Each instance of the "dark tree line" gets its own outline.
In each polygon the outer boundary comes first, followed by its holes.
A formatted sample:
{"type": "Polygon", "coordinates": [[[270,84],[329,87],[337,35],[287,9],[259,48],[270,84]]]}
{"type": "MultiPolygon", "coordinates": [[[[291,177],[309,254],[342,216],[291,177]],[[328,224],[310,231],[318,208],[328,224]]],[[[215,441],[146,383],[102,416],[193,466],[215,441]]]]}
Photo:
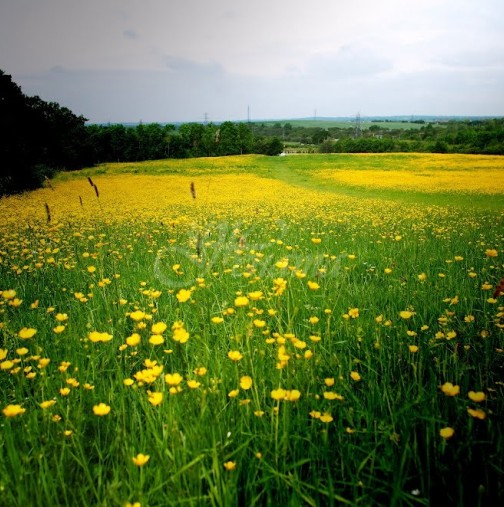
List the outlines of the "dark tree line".
{"type": "Polygon", "coordinates": [[[419,129],[387,129],[386,124],[380,127],[376,125],[372,126],[356,138],[354,131],[334,133],[326,138],[321,144],[320,151],[327,153],[403,152],[461,153],[474,154],[504,155],[504,118],[486,120],[466,121],[454,120],[437,124],[429,123],[419,129]],[[332,135],[339,136],[334,139],[332,135]]]}
{"type": "Polygon", "coordinates": [[[86,119],[75,115],[68,109],[52,102],[46,102],[38,97],[28,97],[23,94],[19,86],[12,81],[11,77],[0,70],[0,194],[15,192],[38,187],[46,177],[50,177],[55,169],[75,169],[89,162],[86,143],[87,135],[85,124],[86,119]]]}
{"type": "Polygon", "coordinates": [[[283,151],[283,143],[277,137],[262,137],[254,136],[248,124],[243,123],[224,122],[218,125],[214,124],[188,123],[180,125],[141,124],[133,127],[127,127],[121,124],[107,125],[92,125],[87,128],[89,136],[93,160],[98,163],[115,161],[119,162],[149,160],[165,158],[176,158],[209,157],[255,153],[259,154],[276,155],[283,151]]]}
{"type": "Polygon", "coordinates": [[[314,126],[305,127],[288,122],[283,124],[279,122],[272,124],[256,123],[251,126],[254,135],[270,136],[274,135],[280,137],[284,143],[297,143],[314,147],[325,153],[407,152],[463,153],[504,155],[504,118],[479,120],[453,120],[436,123],[429,123],[424,120],[408,122],[423,125],[419,128],[411,128],[410,124],[402,128],[390,128],[387,121],[377,121],[371,126],[360,131],[357,136],[355,126],[349,123],[348,127],[337,127],[323,128],[314,126]]]}

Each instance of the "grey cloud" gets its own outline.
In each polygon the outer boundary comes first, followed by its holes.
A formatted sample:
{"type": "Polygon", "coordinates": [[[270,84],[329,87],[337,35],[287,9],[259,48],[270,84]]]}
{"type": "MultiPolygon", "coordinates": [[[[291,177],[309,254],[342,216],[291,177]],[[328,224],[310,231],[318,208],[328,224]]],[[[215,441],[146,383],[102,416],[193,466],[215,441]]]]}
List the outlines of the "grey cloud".
{"type": "Polygon", "coordinates": [[[197,76],[201,77],[218,76],[223,75],[224,71],[221,65],[214,62],[202,63],[182,58],[164,55],[163,59],[166,66],[169,71],[176,74],[196,77],[197,76]]]}
{"type": "Polygon", "coordinates": [[[132,29],[128,29],[123,31],[123,36],[128,39],[132,39],[133,40],[138,38],[138,34],[133,30],[132,29]]]}

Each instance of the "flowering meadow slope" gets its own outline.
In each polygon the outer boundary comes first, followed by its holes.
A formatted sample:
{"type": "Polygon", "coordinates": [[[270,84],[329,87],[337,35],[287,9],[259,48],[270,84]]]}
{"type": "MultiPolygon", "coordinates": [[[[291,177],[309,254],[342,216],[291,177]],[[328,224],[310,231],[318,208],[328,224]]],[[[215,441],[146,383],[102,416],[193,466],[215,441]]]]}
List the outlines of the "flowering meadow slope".
{"type": "Polygon", "coordinates": [[[503,338],[504,170],[500,157],[487,157],[483,166],[475,159],[427,155],[410,161],[388,158],[354,156],[347,174],[340,166],[344,156],[267,158],[256,156],[108,165],[56,177],[45,189],[0,200],[0,409],[0,505],[166,506],[173,505],[427,505],[442,501],[447,505],[494,505],[504,498],[504,342],[503,338]],[[440,183],[444,193],[436,203],[440,183]]]}

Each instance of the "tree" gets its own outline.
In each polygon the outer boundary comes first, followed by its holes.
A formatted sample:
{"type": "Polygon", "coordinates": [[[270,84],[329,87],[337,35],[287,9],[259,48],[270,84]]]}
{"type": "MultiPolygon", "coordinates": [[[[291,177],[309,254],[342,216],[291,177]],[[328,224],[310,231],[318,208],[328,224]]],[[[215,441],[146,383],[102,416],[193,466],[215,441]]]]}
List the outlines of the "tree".
{"type": "Polygon", "coordinates": [[[74,169],[89,161],[91,156],[87,132],[84,126],[86,119],[75,115],[68,109],[54,102],[47,103],[38,97],[28,97],[23,94],[20,87],[12,81],[12,77],[0,70],[0,157],[2,168],[0,175],[0,193],[16,192],[37,187],[56,169],[74,169]]]}

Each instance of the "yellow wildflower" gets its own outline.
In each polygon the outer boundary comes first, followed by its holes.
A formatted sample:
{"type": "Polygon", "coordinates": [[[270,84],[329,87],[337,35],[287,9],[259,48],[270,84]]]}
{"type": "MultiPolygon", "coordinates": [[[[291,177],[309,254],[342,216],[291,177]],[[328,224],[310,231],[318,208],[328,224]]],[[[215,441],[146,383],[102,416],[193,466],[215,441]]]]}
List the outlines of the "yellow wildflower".
{"type": "Polygon", "coordinates": [[[142,467],[149,461],[150,457],[149,455],[145,455],[142,453],[140,453],[135,456],[131,458],[133,463],[138,467],[142,467]]]}
{"type": "Polygon", "coordinates": [[[4,415],[4,416],[9,417],[9,418],[18,416],[23,414],[26,410],[27,409],[22,408],[22,406],[18,404],[8,404],[2,411],[4,415]]]}
{"type": "Polygon", "coordinates": [[[19,331],[18,336],[22,339],[31,339],[36,334],[37,330],[33,328],[28,328],[24,327],[19,331]]]}
{"type": "Polygon", "coordinates": [[[98,416],[105,416],[110,413],[111,407],[102,402],[97,405],[93,405],[93,413],[98,416]]]}
{"type": "Polygon", "coordinates": [[[227,355],[229,356],[227,357],[233,361],[240,361],[243,357],[243,356],[239,351],[235,351],[229,351],[227,355]]]}
{"type": "Polygon", "coordinates": [[[457,385],[453,385],[451,382],[447,382],[440,387],[443,393],[448,396],[455,396],[459,394],[460,390],[460,386],[457,385]]]}
{"type": "Polygon", "coordinates": [[[440,429],[439,433],[441,437],[445,439],[445,440],[451,438],[454,434],[455,432],[453,428],[449,427],[445,427],[441,429],[440,429]]]}

